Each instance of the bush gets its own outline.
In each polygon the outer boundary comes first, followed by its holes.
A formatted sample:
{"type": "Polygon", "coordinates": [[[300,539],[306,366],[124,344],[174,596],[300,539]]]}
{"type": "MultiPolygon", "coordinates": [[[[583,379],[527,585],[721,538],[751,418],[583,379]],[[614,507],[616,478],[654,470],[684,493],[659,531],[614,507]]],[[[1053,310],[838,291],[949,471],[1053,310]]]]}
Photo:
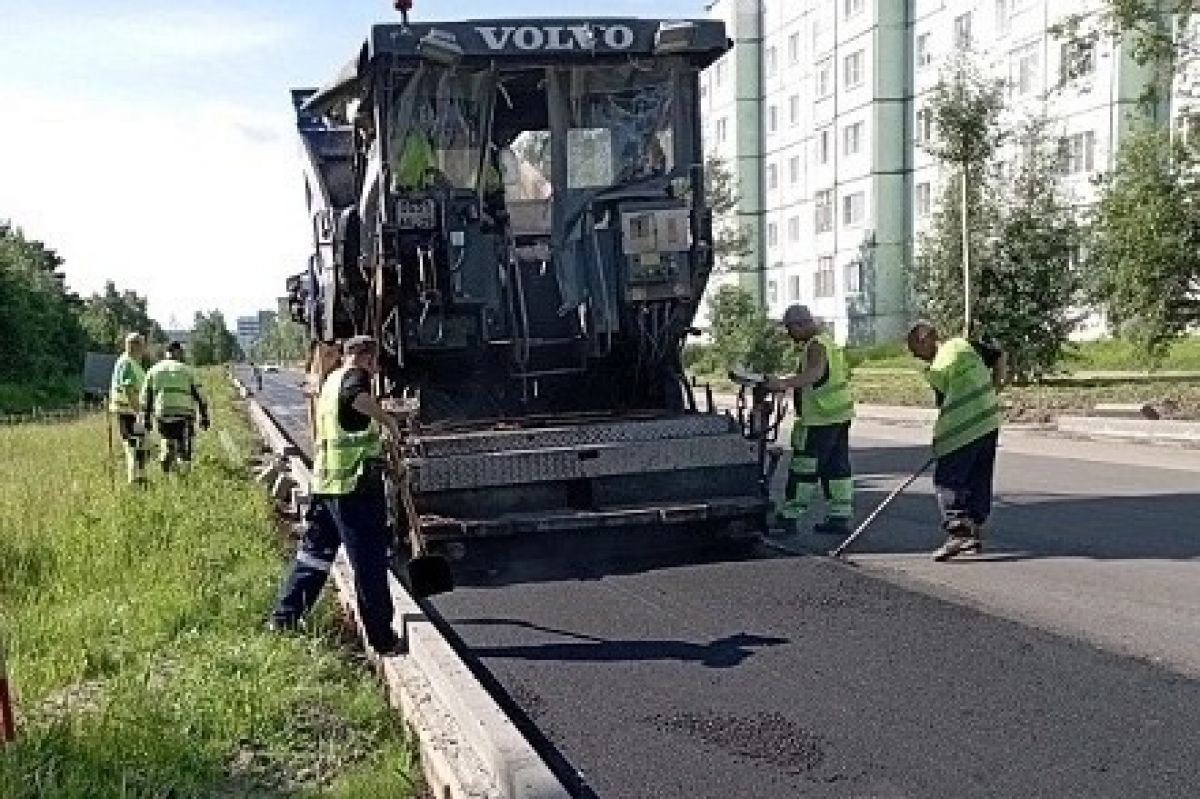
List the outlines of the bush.
{"type": "Polygon", "coordinates": [[[30,385],[6,383],[0,383],[0,413],[11,414],[27,413],[36,409],[50,410],[77,404],[82,398],[82,386],[78,380],[69,378],[57,378],[30,385]]]}
{"type": "Polygon", "coordinates": [[[779,323],[768,318],[749,293],[737,286],[723,286],[710,301],[712,337],[711,356],[715,371],[723,372],[738,365],[763,373],[777,373],[793,368],[790,357],[794,350],[794,346],[779,323]]]}

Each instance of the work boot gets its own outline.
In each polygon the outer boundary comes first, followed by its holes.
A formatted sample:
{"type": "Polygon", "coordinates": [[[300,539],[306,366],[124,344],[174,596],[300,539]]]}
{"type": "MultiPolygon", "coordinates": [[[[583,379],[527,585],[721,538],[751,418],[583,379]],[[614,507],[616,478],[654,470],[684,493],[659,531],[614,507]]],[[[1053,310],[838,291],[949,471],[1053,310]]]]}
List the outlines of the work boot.
{"type": "Polygon", "coordinates": [[[835,517],[831,517],[822,522],[816,524],[813,528],[814,533],[820,535],[826,535],[847,536],[852,532],[850,528],[849,520],[845,518],[835,517]]]}
{"type": "Polygon", "coordinates": [[[942,525],[948,536],[946,542],[937,550],[933,554],[933,559],[938,562],[944,562],[958,555],[970,552],[977,553],[982,550],[982,543],[977,533],[977,529],[969,520],[957,519],[949,519],[942,525]]]}

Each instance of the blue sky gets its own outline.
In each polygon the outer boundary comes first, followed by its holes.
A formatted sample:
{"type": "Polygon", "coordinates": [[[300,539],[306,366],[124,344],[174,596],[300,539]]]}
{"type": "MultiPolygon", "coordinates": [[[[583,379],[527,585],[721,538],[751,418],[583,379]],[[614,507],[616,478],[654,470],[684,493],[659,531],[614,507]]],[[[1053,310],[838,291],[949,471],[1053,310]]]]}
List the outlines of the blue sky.
{"type": "MultiPolygon", "coordinates": [[[[273,305],[287,275],[300,270],[307,252],[308,234],[287,88],[322,84],[355,50],[372,24],[396,19],[390,0],[255,0],[184,3],[143,0],[0,0],[0,213],[63,254],[70,287],[87,294],[110,279],[149,296],[152,314],[163,324],[189,324],[193,311],[218,307],[231,316],[273,305]]],[[[508,1],[415,0],[414,19],[566,16],[703,16],[703,0],[508,1]]]]}

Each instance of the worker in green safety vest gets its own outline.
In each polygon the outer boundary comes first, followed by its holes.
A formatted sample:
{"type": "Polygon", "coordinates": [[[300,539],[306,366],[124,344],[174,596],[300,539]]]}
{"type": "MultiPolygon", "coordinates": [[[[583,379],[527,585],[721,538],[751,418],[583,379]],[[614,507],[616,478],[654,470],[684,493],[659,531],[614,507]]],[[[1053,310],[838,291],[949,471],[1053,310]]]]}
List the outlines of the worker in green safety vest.
{"type": "Polygon", "coordinates": [[[140,394],[145,376],[145,370],[142,359],[144,355],[144,339],[139,333],[130,333],[124,339],[124,353],[117,358],[111,377],[108,408],[110,413],[116,416],[120,438],[123,443],[127,468],[127,480],[132,485],[145,484],[144,468],[146,452],[145,447],[145,429],[140,420],[138,412],[140,394]]]}
{"type": "Polygon", "coordinates": [[[930,323],[920,322],[911,329],[907,339],[908,347],[914,356],[928,363],[925,376],[936,396],[939,412],[934,428],[932,447],[936,462],[934,480],[946,541],[934,554],[934,560],[944,561],[963,553],[982,551],[983,526],[991,513],[995,462],[1001,416],[997,393],[1005,379],[1006,364],[1003,351],[994,346],[961,338],[940,341],[937,329],[930,323]]]}
{"type": "Polygon", "coordinates": [[[383,409],[372,394],[372,379],[378,370],[378,345],[372,337],[356,336],[344,341],[342,364],[322,382],[316,402],[316,433],[314,437],[312,500],[306,517],[307,525],[293,563],[281,587],[268,626],[275,631],[296,628],[314,604],[326,582],[339,548],[344,545],[356,578],[358,614],[371,647],[384,657],[400,653],[401,641],[392,627],[393,607],[388,581],[388,552],[387,505],[383,474],[383,446],[381,435],[384,429],[397,440],[401,437],[398,422],[383,409]]]}
{"type": "Polygon", "coordinates": [[[796,531],[816,498],[819,486],[823,488],[827,503],[827,518],[813,527],[815,534],[848,535],[853,511],[853,479],[850,455],[849,433],[854,414],[854,403],[843,349],[819,325],[806,305],[793,305],[786,309],[782,320],[788,334],[801,348],[798,371],[793,376],[769,379],[765,386],[772,391],[794,391],[794,420],[791,438],[792,454],[784,498],[777,515],[796,531]]]}
{"type": "Polygon", "coordinates": [[[209,426],[207,406],[199,390],[193,369],[185,362],[182,344],[176,341],[167,346],[164,359],[153,366],[146,374],[141,395],[143,418],[148,427],[149,418],[154,417],[161,440],[160,464],[164,473],[170,473],[178,467],[179,473],[186,473],[191,467],[197,412],[201,429],[207,430],[209,426]]]}

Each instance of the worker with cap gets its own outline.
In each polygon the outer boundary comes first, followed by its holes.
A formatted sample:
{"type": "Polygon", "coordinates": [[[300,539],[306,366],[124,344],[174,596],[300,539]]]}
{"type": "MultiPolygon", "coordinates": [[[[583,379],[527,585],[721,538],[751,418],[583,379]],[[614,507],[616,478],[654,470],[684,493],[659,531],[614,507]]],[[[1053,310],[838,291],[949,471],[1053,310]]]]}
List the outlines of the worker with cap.
{"type": "Polygon", "coordinates": [[[932,449],[936,460],[934,480],[946,541],[933,555],[936,561],[945,561],[959,554],[982,551],[983,528],[991,512],[995,461],[1001,417],[997,393],[1005,380],[1006,358],[1000,347],[958,337],[941,342],[937,329],[930,322],[919,322],[911,328],[906,343],[914,356],[926,362],[925,377],[935,393],[939,411],[933,433],[932,449]]]}
{"type": "Polygon", "coordinates": [[[784,500],[777,513],[781,519],[797,528],[815,500],[819,484],[823,487],[827,502],[827,518],[814,526],[814,533],[836,535],[847,534],[853,513],[853,481],[850,457],[849,430],[855,412],[844,351],[819,325],[807,306],[796,304],[786,309],[782,321],[790,338],[801,346],[798,372],[788,377],[769,378],[765,386],[772,391],[794,390],[794,420],[791,437],[792,454],[784,500]]]}
{"type": "Polygon", "coordinates": [[[145,429],[139,418],[138,411],[140,395],[145,377],[145,370],[142,359],[144,355],[144,338],[134,331],[124,338],[124,351],[117,359],[111,376],[109,400],[109,412],[116,415],[120,437],[123,443],[126,461],[128,482],[132,485],[140,485],[145,483],[144,469],[146,456],[145,445],[145,429]]]}
{"type": "Polygon", "coordinates": [[[155,419],[161,440],[160,464],[164,473],[171,473],[178,463],[180,473],[190,469],[198,408],[200,429],[208,430],[209,424],[208,409],[197,383],[194,371],[184,360],[184,351],[181,342],[173,341],[166,347],[164,359],[155,364],[147,373],[142,390],[141,403],[145,420],[155,419]]]}
{"type": "Polygon", "coordinates": [[[273,630],[295,629],[319,597],[340,545],[344,547],[356,577],[358,613],[370,646],[382,656],[398,654],[402,643],[392,627],[393,607],[389,586],[387,511],[383,471],[382,430],[399,439],[400,430],[396,419],[385,412],[372,394],[372,378],[378,371],[378,345],[372,337],[356,336],[344,341],[342,364],[325,378],[317,400],[314,444],[312,498],[298,551],[280,590],[268,625],[273,630]]]}

